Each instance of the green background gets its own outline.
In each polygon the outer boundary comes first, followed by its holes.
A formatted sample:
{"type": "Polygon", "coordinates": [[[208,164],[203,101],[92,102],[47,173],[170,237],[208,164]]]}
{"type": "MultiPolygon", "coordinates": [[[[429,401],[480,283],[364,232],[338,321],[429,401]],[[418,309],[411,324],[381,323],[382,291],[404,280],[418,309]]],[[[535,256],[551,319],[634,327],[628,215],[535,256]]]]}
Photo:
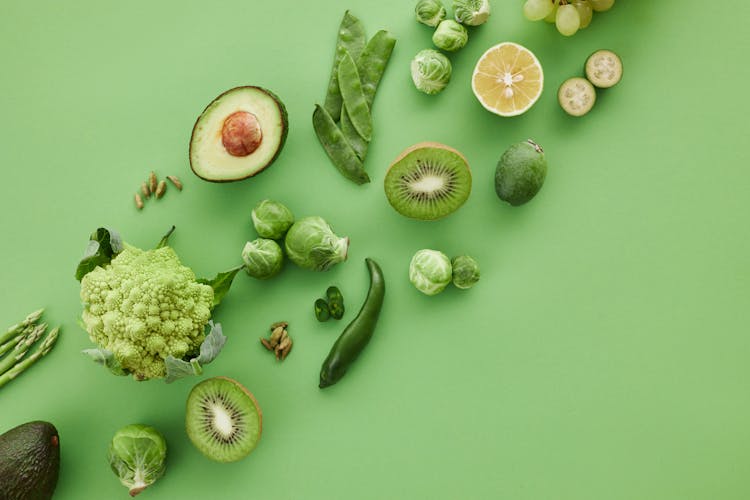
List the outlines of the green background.
{"type": "Polygon", "coordinates": [[[11,324],[42,305],[50,322],[63,324],[63,336],[51,355],[0,391],[0,432],[35,418],[53,421],[61,435],[62,464],[57,499],[126,498],[104,457],[108,441],[118,427],[138,421],[159,427],[169,442],[168,473],[141,498],[291,498],[731,499],[750,498],[749,261],[747,115],[748,2],[680,9],[674,2],[622,1],[573,38],[565,39],[550,25],[523,20],[520,1],[494,0],[490,22],[471,31],[468,46],[452,57],[455,77],[444,93],[430,98],[413,89],[407,67],[414,53],[431,45],[431,30],[413,20],[411,3],[398,0],[282,4],[256,1],[5,2],[0,10],[0,148],[2,233],[0,323],[11,324]],[[185,399],[196,379],[168,385],[113,377],[78,353],[91,344],[76,323],[81,307],[73,271],[92,229],[102,225],[118,228],[129,243],[150,248],[172,223],[178,228],[171,242],[184,261],[203,276],[237,265],[242,243],[255,237],[248,216],[253,204],[266,197],[283,201],[298,215],[321,215],[352,241],[349,261],[322,275],[288,266],[279,278],[263,283],[241,276],[216,315],[230,339],[224,352],[204,374],[236,377],[256,395],[264,412],[263,438],[254,454],[228,466],[209,462],[189,442],[183,428],[185,399]],[[312,131],[311,112],[325,93],[339,20],[348,6],[371,34],[387,27],[399,40],[374,105],[375,136],[366,165],[374,182],[358,188],[331,167],[312,131]],[[186,149],[193,122],[205,105],[222,91],[244,83],[269,87],[283,99],[291,116],[288,143],[275,165],[257,178],[222,186],[203,182],[190,173],[186,149]],[[402,149],[423,139],[447,143],[467,155],[475,179],[468,204],[446,219],[434,223],[406,220],[389,207],[381,186],[385,170],[402,149]],[[538,104],[522,117],[504,120],[483,110],[469,89],[473,65],[486,48],[509,39],[534,50],[544,66],[546,87],[538,104]],[[320,364],[342,327],[353,318],[368,288],[364,257],[380,261],[388,283],[386,302],[373,342],[344,381],[323,392],[316,387],[320,364]],[[550,172],[541,194],[525,207],[511,208],[496,199],[492,182],[496,160],[510,144],[531,137],[546,148],[550,172]],[[620,53],[626,76],[582,119],[567,118],[556,103],[556,88],[564,79],[580,74],[586,55],[604,46],[620,53]],[[482,281],[470,292],[451,288],[437,297],[422,296],[407,281],[409,257],[421,247],[474,255],[482,265],[482,281]],[[137,213],[132,194],[150,170],[182,177],[186,187],[137,213]],[[311,306],[330,284],[339,284],[349,305],[344,321],[317,324],[311,306]],[[295,348],[281,365],[257,341],[271,322],[288,319],[295,348]]]}

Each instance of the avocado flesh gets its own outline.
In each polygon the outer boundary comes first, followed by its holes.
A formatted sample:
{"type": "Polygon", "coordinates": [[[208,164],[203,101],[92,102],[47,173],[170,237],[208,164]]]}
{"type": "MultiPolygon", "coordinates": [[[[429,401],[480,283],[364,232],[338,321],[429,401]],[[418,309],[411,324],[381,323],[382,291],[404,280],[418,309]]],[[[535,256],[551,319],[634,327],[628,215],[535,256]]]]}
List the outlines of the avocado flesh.
{"type": "Polygon", "coordinates": [[[0,500],[44,500],[52,498],[58,480],[60,456],[58,432],[53,425],[47,422],[35,421],[18,426],[0,436],[0,496],[0,500]]]}
{"type": "Polygon", "coordinates": [[[204,180],[215,182],[228,182],[240,180],[256,175],[273,163],[283,147],[286,139],[288,129],[286,109],[281,101],[270,91],[257,87],[246,86],[234,88],[220,95],[201,114],[194,127],[190,143],[190,162],[193,172],[204,180]],[[226,148],[222,138],[225,121],[234,114],[243,111],[252,114],[259,124],[262,134],[262,142],[247,156],[233,156],[226,148]]]}

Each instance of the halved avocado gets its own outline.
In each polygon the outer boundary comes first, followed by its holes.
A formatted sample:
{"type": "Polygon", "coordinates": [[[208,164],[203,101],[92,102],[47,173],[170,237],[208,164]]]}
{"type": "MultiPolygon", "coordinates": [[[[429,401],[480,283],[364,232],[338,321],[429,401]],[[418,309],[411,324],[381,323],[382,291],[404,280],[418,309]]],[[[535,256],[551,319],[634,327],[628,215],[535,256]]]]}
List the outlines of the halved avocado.
{"type": "Polygon", "coordinates": [[[205,180],[213,182],[228,182],[241,180],[256,175],[272,164],[283,148],[288,133],[288,124],[286,108],[279,98],[268,90],[254,86],[244,86],[231,89],[220,95],[209,104],[196,121],[191,135],[189,156],[192,170],[198,176],[205,180]]]}

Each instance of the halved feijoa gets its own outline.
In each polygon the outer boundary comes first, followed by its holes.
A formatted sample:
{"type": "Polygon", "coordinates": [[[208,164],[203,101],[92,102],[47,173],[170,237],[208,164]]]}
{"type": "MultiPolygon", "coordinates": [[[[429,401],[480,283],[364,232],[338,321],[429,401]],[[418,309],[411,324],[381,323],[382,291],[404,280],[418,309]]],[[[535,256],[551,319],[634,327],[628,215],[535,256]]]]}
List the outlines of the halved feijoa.
{"type": "Polygon", "coordinates": [[[190,162],[193,172],[204,180],[215,182],[228,182],[240,180],[256,175],[274,162],[284,145],[288,130],[287,112],[281,100],[273,93],[263,88],[252,86],[244,86],[230,89],[219,96],[209,104],[196,121],[190,141],[190,162]]]}
{"type": "Polygon", "coordinates": [[[587,79],[595,86],[599,88],[609,88],[614,86],[621,80],[623,72],[622,62],[618,55],[611,51],[602,49],[595,52],[587,59],[585,66],[585,71],[587,79]]]}
{"type": "Polygon", "coordinates": [[[432,142],[422,142],[408,148],[392,163],[385,177],[385,190],[389,203],[401,214],[411,218],[423,220],[435,220],[446,216],[458,209],[468,198],[471,192],[472,178],[467,160],[460,152],[443,144],[432,142]]]}
{"type": "Polygon", "coordinates": [[[596,100],[596,92],[594,87],[588,80],[579,77],[575,77],[567,80],[561,85],[558,91],[558,100],[560,105],[565,112],[572,116],[579,117],[584,115],[592,109],[596,100]]]}

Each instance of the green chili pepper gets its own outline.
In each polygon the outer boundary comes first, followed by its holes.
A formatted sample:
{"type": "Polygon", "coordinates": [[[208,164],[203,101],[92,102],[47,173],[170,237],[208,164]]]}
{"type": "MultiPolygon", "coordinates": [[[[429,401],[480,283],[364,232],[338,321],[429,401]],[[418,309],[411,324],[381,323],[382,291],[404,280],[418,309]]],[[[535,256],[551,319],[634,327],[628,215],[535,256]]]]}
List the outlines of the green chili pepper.
{"type": "Polygon", "coordinates": [[[326,293],[327,301],[330,312],[331,317],[338,320],[342,318],[345,312],[343,296],[338,288],[334,286],[332,286],[327,289],[326,293]]]}
{"type": "Polygon", "coordinates": [[[366,42],[364,28],[361,22],[348,11],[346,11],[340,24],[333,66],[324,105],[326,109],[335,122],[340,120],[342,104],[342,97],[338,80],[338,69],[341,59],[346,51],[356,60],[359,56],[366,42]]]}
{"type": "Polygon", "coordinates": [[[364,140],[370,141],[372,133],[372,117],[363,92],[359,74],[353,58],[346,50],[338,68],[338,76],[339,86],[343,100],[343,105],[353,126],[364,140]]]}
{"type": "Polygon", "coordinates": [[[341,131],[336,125],[331,116],[323,107],[317,104],[313,116],[313,124],[317,136],[333,163],[346,178],[358,184],[362,184],[370,182],[369,177],[365,171],[361,162],[341,131]]]}
{"type": "Polygon", "coordinates": [[[324,299],[317,299],[314,304],[314,309],[315,315],[318,321],[323,322],[327,321],[330,317],[330,312],[328,304],[324,299]]]}
{"type": "Polygon", "coordinates": [[[385,291],[384,277],[378,264],[368,257],[365,261],[370,274],[370,288],[360,311],[353,321],[346,327],[331,349],[321,368],[319,387],[324,388],[337,383],[345,374],[350,366],[357,358],[372,337],[383,302],[385,291]]]}

